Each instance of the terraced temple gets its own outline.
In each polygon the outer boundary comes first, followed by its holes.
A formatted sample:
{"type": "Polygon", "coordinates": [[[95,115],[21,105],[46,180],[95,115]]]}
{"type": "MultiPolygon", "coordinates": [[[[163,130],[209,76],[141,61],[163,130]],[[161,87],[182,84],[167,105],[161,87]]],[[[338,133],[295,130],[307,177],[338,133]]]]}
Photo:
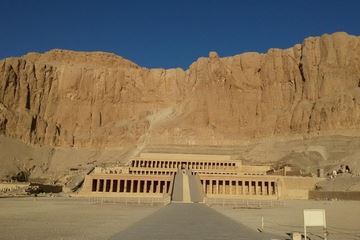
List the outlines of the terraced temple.
{"type": "Polygon", "coordinates": [[[132,158],[126,165],[106,168],[96,167],[91,173],[86,176],[80,195],[98,197],[127,197],[167,199],[175,201],[194,202],[205,202],[216,198],[235,199],[267,199],[271,200],[284,199],[307,199],[309,190],[313,189],[315,185],[321,178],[300,175],[301,173],[295,174],[288,168],[276,170],[269,165],[243,165],[242,161],[231,155],[174,154],[160,153],[141,153],[139,157],[132,158]]]}

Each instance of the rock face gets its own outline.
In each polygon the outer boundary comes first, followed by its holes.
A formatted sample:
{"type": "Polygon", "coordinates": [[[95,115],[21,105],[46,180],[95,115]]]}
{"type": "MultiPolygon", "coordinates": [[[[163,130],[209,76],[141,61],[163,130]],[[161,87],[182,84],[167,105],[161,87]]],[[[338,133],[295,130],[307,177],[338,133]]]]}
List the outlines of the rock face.
{"type": "Polygon", "coordinates": [[[254,53],[246,53],[230,57],[220,58],[215,52],[211,52],[208,58],[200,58],[185,71],[181,69],[146,69],[113,54],[96,52],[89,53],[60,50],[53,50],[43,54],[31,53],[19,58],[8,58],[0,61],[0,134],[20,139],[26,143],[55,146],[94,147],[109,147],[153,144],[219,145],[232,144],[245,140],[274,136],[305,135],[322,134],[360,128],[360,37],[352,36],[345,33],[306,38],[304,42],[286,50],[270,49],[266,54],[254,53]]]}

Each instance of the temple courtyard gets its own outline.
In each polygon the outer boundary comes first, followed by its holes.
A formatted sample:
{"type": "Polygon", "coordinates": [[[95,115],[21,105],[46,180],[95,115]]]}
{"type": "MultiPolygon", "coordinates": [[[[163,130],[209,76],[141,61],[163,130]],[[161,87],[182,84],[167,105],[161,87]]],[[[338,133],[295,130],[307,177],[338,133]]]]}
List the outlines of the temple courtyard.
{"type": "MultiPolygon", "coordinates": [[[[86,198],[0,198],[0,239],[135,239],[286,239],[290,239],[288,233],[303,231],[303,223],[302,210],[308,208],[325,209],[329,235],[327,239],[360,239],[360,204],[356,201],[327,201],[287,200],[276,206],[254,206],[243,207],[227,205],[223,206],[219,205],[209,207],[204,204],[194,203],[174,203],[164,206],[148,204],[134,204],[94,202],[86,198]]],[[[322,229],[314,228],[308,230],[310,239],[322,239],[322,229]]]]}

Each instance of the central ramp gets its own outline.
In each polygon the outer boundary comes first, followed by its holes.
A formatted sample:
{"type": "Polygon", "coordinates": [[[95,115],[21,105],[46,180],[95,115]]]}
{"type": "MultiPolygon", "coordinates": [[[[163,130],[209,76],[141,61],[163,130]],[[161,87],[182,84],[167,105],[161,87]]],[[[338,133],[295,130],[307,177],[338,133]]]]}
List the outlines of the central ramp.
{"type": "Polygon", "coordinates": [[[200,179],[198,175],[194,174],[191,170],[187,169],[178,169],[174,179],[174,184],[172,196],[172,201],[174,202],[191,203],[199,202],[203,202],[204,194],[202,190],[200,179]]]}
{"type": "Polygon", "coordinates": [[[246,227],[219,213],[203,204],[193,204],[173,203],[160,209],[151,215],[143,219],[121,232],[120,232],[111,238],[113,240],[170,240],[168,239],[177,240],[228,240],[232,239],[237,240],[268,240],[276,238],[273,236],[262,233],[256,232],[246,227]]]}

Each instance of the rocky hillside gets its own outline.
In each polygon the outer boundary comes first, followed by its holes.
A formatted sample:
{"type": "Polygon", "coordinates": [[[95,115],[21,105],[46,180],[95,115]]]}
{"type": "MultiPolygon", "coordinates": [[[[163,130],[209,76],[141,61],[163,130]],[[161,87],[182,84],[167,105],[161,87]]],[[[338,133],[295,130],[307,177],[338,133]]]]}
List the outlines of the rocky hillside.
{"type": "Polygon", "coordinates": [[[94,147],[139,146],[149,144],[222,145],[237,144],[245,140],[277,137],[325,135],[360,129],[360,37],[352,36],[344,33],[309,38],[289,49],[271,49],[266,53],[245,53],[230,57],[220,58],[215,52],[211,52],[208,58],[200,58],[185,71],[181,69],[146,69],[113,54],[98,52],[76,52],[64,50],[54,50],[41,54],[33,52],[18,58],[8,58],[0,61],[0,134],[31,144],[64,147],[94,147]]]}

